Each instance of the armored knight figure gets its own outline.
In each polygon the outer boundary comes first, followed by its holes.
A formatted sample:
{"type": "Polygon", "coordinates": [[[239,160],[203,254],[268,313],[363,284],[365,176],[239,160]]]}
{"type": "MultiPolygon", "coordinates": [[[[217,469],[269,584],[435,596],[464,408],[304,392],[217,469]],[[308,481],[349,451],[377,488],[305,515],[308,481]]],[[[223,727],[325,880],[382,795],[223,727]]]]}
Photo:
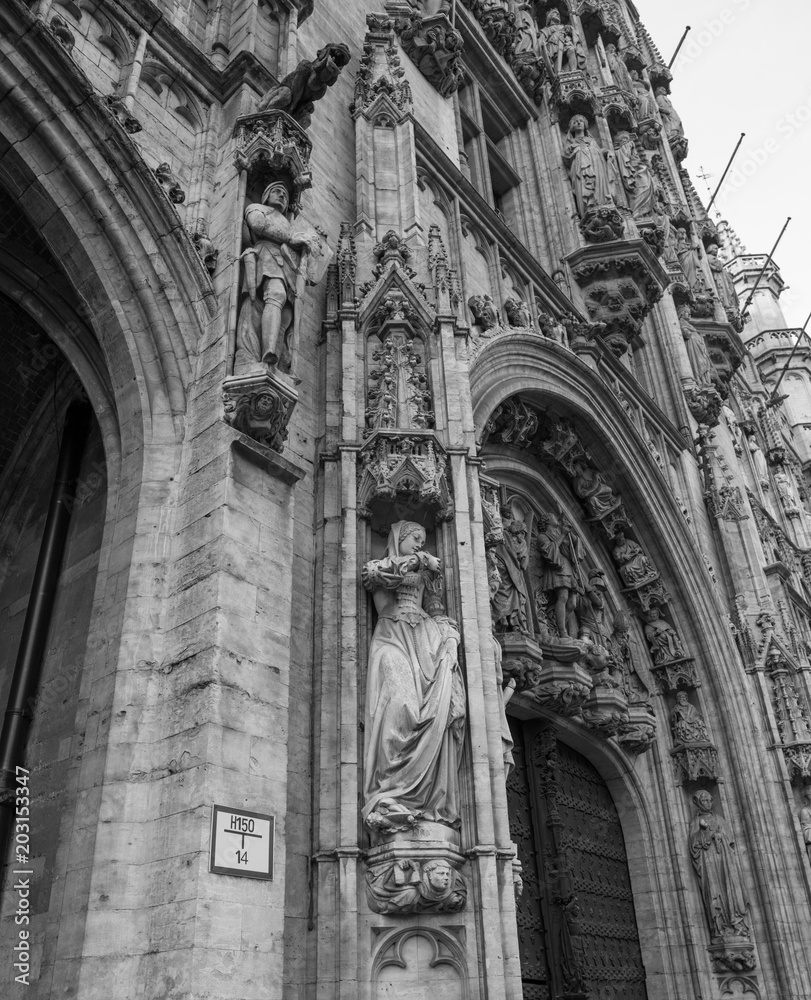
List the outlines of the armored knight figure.
{"type": "Polygon", "coordinates": [[[554,612],[558,635],[563,639],[569,638],[576,639],[578,630],[575,612],[578,596],[584,592],[580,563],[581,558],[579,542],[565,517],[547,513],[541,521],[542,528],[538,536],[538,546],[543,562],[541,589],[544,593],[553,593],[555,601],[554,612]]]}
{"type": "Polygon", "coordinates": [[[263,365],[285,367],[292,372],[296,358],[299,299],[306,285],[318,283],[326,270],[331,254],[314,230],[294,223],[289,214],[290,194],[287,184],[276,179],[267,186],[259,203],[248,204],[244,220],[253,243],[242,253],[243,273],[243,291],[237,326],[237,350],[235,372],[263,365]]]}
{"type": "Polygon", "coordinates": [[[548,65],[552,73],[558,75],[563,72],[572,72],[585,69],[586,60],[579,37],[571,25],[563,25],[559,10],[552,8],[547,15],[545,27],[540,30],[540,43],[547,56],[548,65]]]}

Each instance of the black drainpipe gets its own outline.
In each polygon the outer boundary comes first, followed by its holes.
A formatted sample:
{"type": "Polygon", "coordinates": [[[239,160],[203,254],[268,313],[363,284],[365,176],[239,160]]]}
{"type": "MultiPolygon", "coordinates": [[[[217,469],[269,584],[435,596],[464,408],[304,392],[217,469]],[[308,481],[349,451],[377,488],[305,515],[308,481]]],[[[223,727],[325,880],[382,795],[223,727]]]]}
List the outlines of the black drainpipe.
{"type": "Polygon", "coordinates": [[[22,763],[33,714],[31,710],[39,688],[43,657],[50,627],[55,597],[81,462],[89,431],[92,409],[87,401],[75,400],[68,406],[56,473],[10,690],[7,707],[0,735],[0,866],[5,862],[16,816],[15,804],[17,783],[16,767],[22,763]]]}

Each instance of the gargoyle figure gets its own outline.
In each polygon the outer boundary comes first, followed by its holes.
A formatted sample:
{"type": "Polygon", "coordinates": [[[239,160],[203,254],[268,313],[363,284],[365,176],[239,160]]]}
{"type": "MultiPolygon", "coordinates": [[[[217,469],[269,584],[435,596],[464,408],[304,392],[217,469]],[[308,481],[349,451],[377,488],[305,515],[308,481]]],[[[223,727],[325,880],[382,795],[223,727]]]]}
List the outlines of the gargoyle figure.
{"type": "Polygon", "coordinates": [[[278,109],[286,112],[296,119],[303,128],[307,128],[310,123],[315,101],[323,97],[328,87],[334,84],[338,77],[342,68],[350,61],[351,55],[347,46],[340,43],[330,43],[319,50],[314,60],[303,61],[277,85],[269,90],[259,103],[257,110],[261,112],[270,109],[278,109]]]}

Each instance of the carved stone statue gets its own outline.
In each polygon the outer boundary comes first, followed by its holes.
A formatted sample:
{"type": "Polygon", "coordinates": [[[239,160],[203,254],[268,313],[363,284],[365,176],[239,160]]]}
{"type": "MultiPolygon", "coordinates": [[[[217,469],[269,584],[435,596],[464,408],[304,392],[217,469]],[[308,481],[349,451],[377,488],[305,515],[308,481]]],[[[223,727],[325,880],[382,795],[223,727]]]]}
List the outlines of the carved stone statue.
{"type": "Polygon", "coordinates": [[[525,573],[529,563],[529,549],[526,523],[514,518],[512,508],[504,507],[502,513],[504,540],[491,550],[493,565],[499,575],[499,582],[494,594],[491,595],[491,607],[494,624],[497,632],[530,632],[529,617],[529,599],[525,573]]]}
{"type": "Polygon", "coordinates": [[[806,850],[811,860],[811,785],[806,785],[802,791],[802,796],[804,804],[799,811],[799,819],[806,850]]]}
{"type": "Polygon", "coordinates": [[[543,592],[554,594],[555,603],[554,612],[558,633],[561,638],[577,638],[578,629],[577,620],[574,614],[578,595],[584,592],[580,563],[581,557],[579,541],[565,517],[547,513],[540,522],[541,528],[538,537],[538,547],[543,561],[540,587],[543,592]]]}
{"type": "Polygon", "coordinates": [[[737,314],[739,310],[739,302],[732,278],[719,256],[719,247],[713,243],[707,249],[707,260],[712,273],[717,293],[724,308],[728,313],[737,314]]]}
{"type": "Polygon", "coordinates": [[[577,210],[579,216],[583,220],[587,213],[600,207],[613,204],[607,159],[609,155],[608,151],[600,147],[595,139],[589,135],[587,119],[582,115],[575,115],[571,120],[568,135],[568,139],[563,152],[563,158],[568,170],[577,210]]]}
{"type": "Polygon", "coordinates": [[[644,634],[649,644],[653,661],[657,666],[673,660],[684,658],[686,654],[679,637],[673,626],[661,618],[660,608],[653,604],[645,616],[644,634]]]}
{"type": "Polygon", "coordinates": [[[532,324],[531,315],[528,305],[519,298],[515,296],[510,296],[505,300],[504,307],[508,322],[511,327],[520,328],[529,328],[532,324]]]}
{"type": "Polygon", "coordinates": [[[281,110],[292,116],[305,128],[309,125],[315,102],[324,96],[327,89],[335,83],[342,69],[352,59],[347,45],[336,43],[330,43],[319,50],[314,60],[304,60],[278,84],[269,90],[258,104],[257,111],[273,109],[281,110]]]}
{"type": "Polygon", "coordinates": [[[498,313],[493,303],[492,296],[486,293],[482,295],[474,295],[469,298],[468,305],[474,318],[474,322],[481,327],[484,332],[497,326],[498,322],[498,313]]]}
{"type": "Polygon", "coordinates": [[[618,565],[621,578],[627,587],[637,587],[656,578],[657,574],[651,565],[638,543],[626,538],[623,531],[619,530],[615,536],[615,542],[612,552],[614,559],[618,565]]]}
{"type": "Polygon", "coordinates": [[[713,942],[723,941],[725,937],[748,937],[749,931],[746,920],[748,907],[745,898],[740,864],[731,827],[725,819],[712,811],[713,798],[709,791],[701,790],[692,799],[698,811],[691,823],[688,842],[692,861],[698,880],[707,923],[713,942]]]}
{"type": "Polygon", "coordinates": [[[596,645],[608,649],[610,642],[610,632],[606,619],[605,599],[606,585],[603,572],[599,570],[592,570],[588,576],[588,581],[582,594],[578,595],[577,604],[577,614],[579,638],[588,638],[596,645]]]}
{"type": "Polygon", "coordinates": [[[286,184],[278,179],[267,186],[259,203],[249,204],[245,211],[245,223],[252,242],[243,253],[243,295],[237,323],[237,351],[235,371],[262,364],[285,367],[292,371],[295,365],[297,346],[296,304],[307,284],[314,284],[321,280],[331,255],[316,232],[308,227],[294,224],[289,213],[290,194],[286,184]]]}
{"type": "Polygon", "coordinates": [[[655,93],[656,102],[659,109],[665,133],[668,137],[675,136],[684,137],[684,129],[680,117],[675,110],[665,88],[661,86],[656,88],[655,93]]]}
{"type": "Polygon", "coordinates": [[[548,12],[545,25],[540,32],[540,43],[547,56],[549,68],[556,76],[564,72],[572,72],[585,69],[586,59],[579,36],[571,25],[563,25],[559,11],[553,8],[548,12]]]}
{"type": "Polygon", "coordinates": [[[709,356],[704,337],[691,321],[691,313],[689,304],[683,303],[677,306],[677,312],[682,333],[684,339],[694,378],[699,388],[710,387],[714,384],[714,367],[709,356]]]}
{"type": "Polygon", "coordinates": [[[676,255],[685,277],[689,289],[694,292],[702,290],[706,286],[701,271],[699,253],[696,247],[691,243],[686,229],[679,227],[676,231],[676,255]]]}
{"type": "Polygon", "coordinates": [[[670,714],[670,720],[675,745],[686,744],[707,743],[711,742],[707,726],[699,710],[689,702],[688,695],[686,691],[678,691],[676,695],[676,704],[670,714]]]}
{"type": "Polygon", "coordinates": [[[605,481],[600,473],[587,465],[585,461],[579,460],[572,465],[573,476],[572,485],[577,496],[584,501],[586,507],[591,517],[600,518],[619,505],[619,499],[612,489],[605,481]]]}
{"type": "Polygon", "coordinates": [[[620,56],[615,43],[609,43],[605,45],[605,51],[608,64],[614,84],[623,90],[633,94],[634,90],[631,75],[625,63],[620,56]]]}
{"type": "Polygon", "coordinates": [[[647,84],[642,78],[638,70],[632,69],[630,73],[633,87],[633,91],[637,101],[637,115],[640,120],[654,117],[657,105],[657,103],[647,84]]]}
{"type": "Polygon", "coordinates": [[[466,715],[465,694],[458,659],[459,634],[454,623],[446,617],[436,597],[443,576],[439,559],[423,551],[426,536],[424,527],[414,522],[400,521],[391,526],[385,558],[370,561],[363,568],[363,586],[373,594],[378,620],[372,637],[366,682],[364,822],[371,830],[383,835],[410,828],[422,820],[457,827],[459,823],[459,794],[458,771],[466,715]]]}

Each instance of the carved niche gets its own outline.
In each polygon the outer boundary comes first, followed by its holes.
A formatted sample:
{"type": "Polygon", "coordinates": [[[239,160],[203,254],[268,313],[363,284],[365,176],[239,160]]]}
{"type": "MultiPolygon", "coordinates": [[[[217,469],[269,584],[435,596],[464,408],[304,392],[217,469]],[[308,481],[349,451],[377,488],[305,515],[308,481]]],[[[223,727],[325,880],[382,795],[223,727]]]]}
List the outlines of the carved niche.
{"type": "MultiPolygon", "coordinates": [[[[247,194],[243,229],[247,239],[240,258],[237,320],[233,374],[225,379],[223,389],[225,418],[232,426],[277,451],[283,450],[289,419],[298,399],[296,373],[306,286],[320,283],[333,255],[323,231],[297,220],[303,191],[311,186],[310,159],[312,145],[301,122],[308,123],[314,102],[333,82],[349,57],[343,46],[330,45],[322,49],[314,63],[303,63],[263,99],[264,111],[237,119],[234,130],[236,166],[244,176],[247,194]],[[289,109],[300,118],[298,122],[282,108],[289,109]]],[[[200,235],[201,254],[210,249],[205,247],[200,235]]]]}

